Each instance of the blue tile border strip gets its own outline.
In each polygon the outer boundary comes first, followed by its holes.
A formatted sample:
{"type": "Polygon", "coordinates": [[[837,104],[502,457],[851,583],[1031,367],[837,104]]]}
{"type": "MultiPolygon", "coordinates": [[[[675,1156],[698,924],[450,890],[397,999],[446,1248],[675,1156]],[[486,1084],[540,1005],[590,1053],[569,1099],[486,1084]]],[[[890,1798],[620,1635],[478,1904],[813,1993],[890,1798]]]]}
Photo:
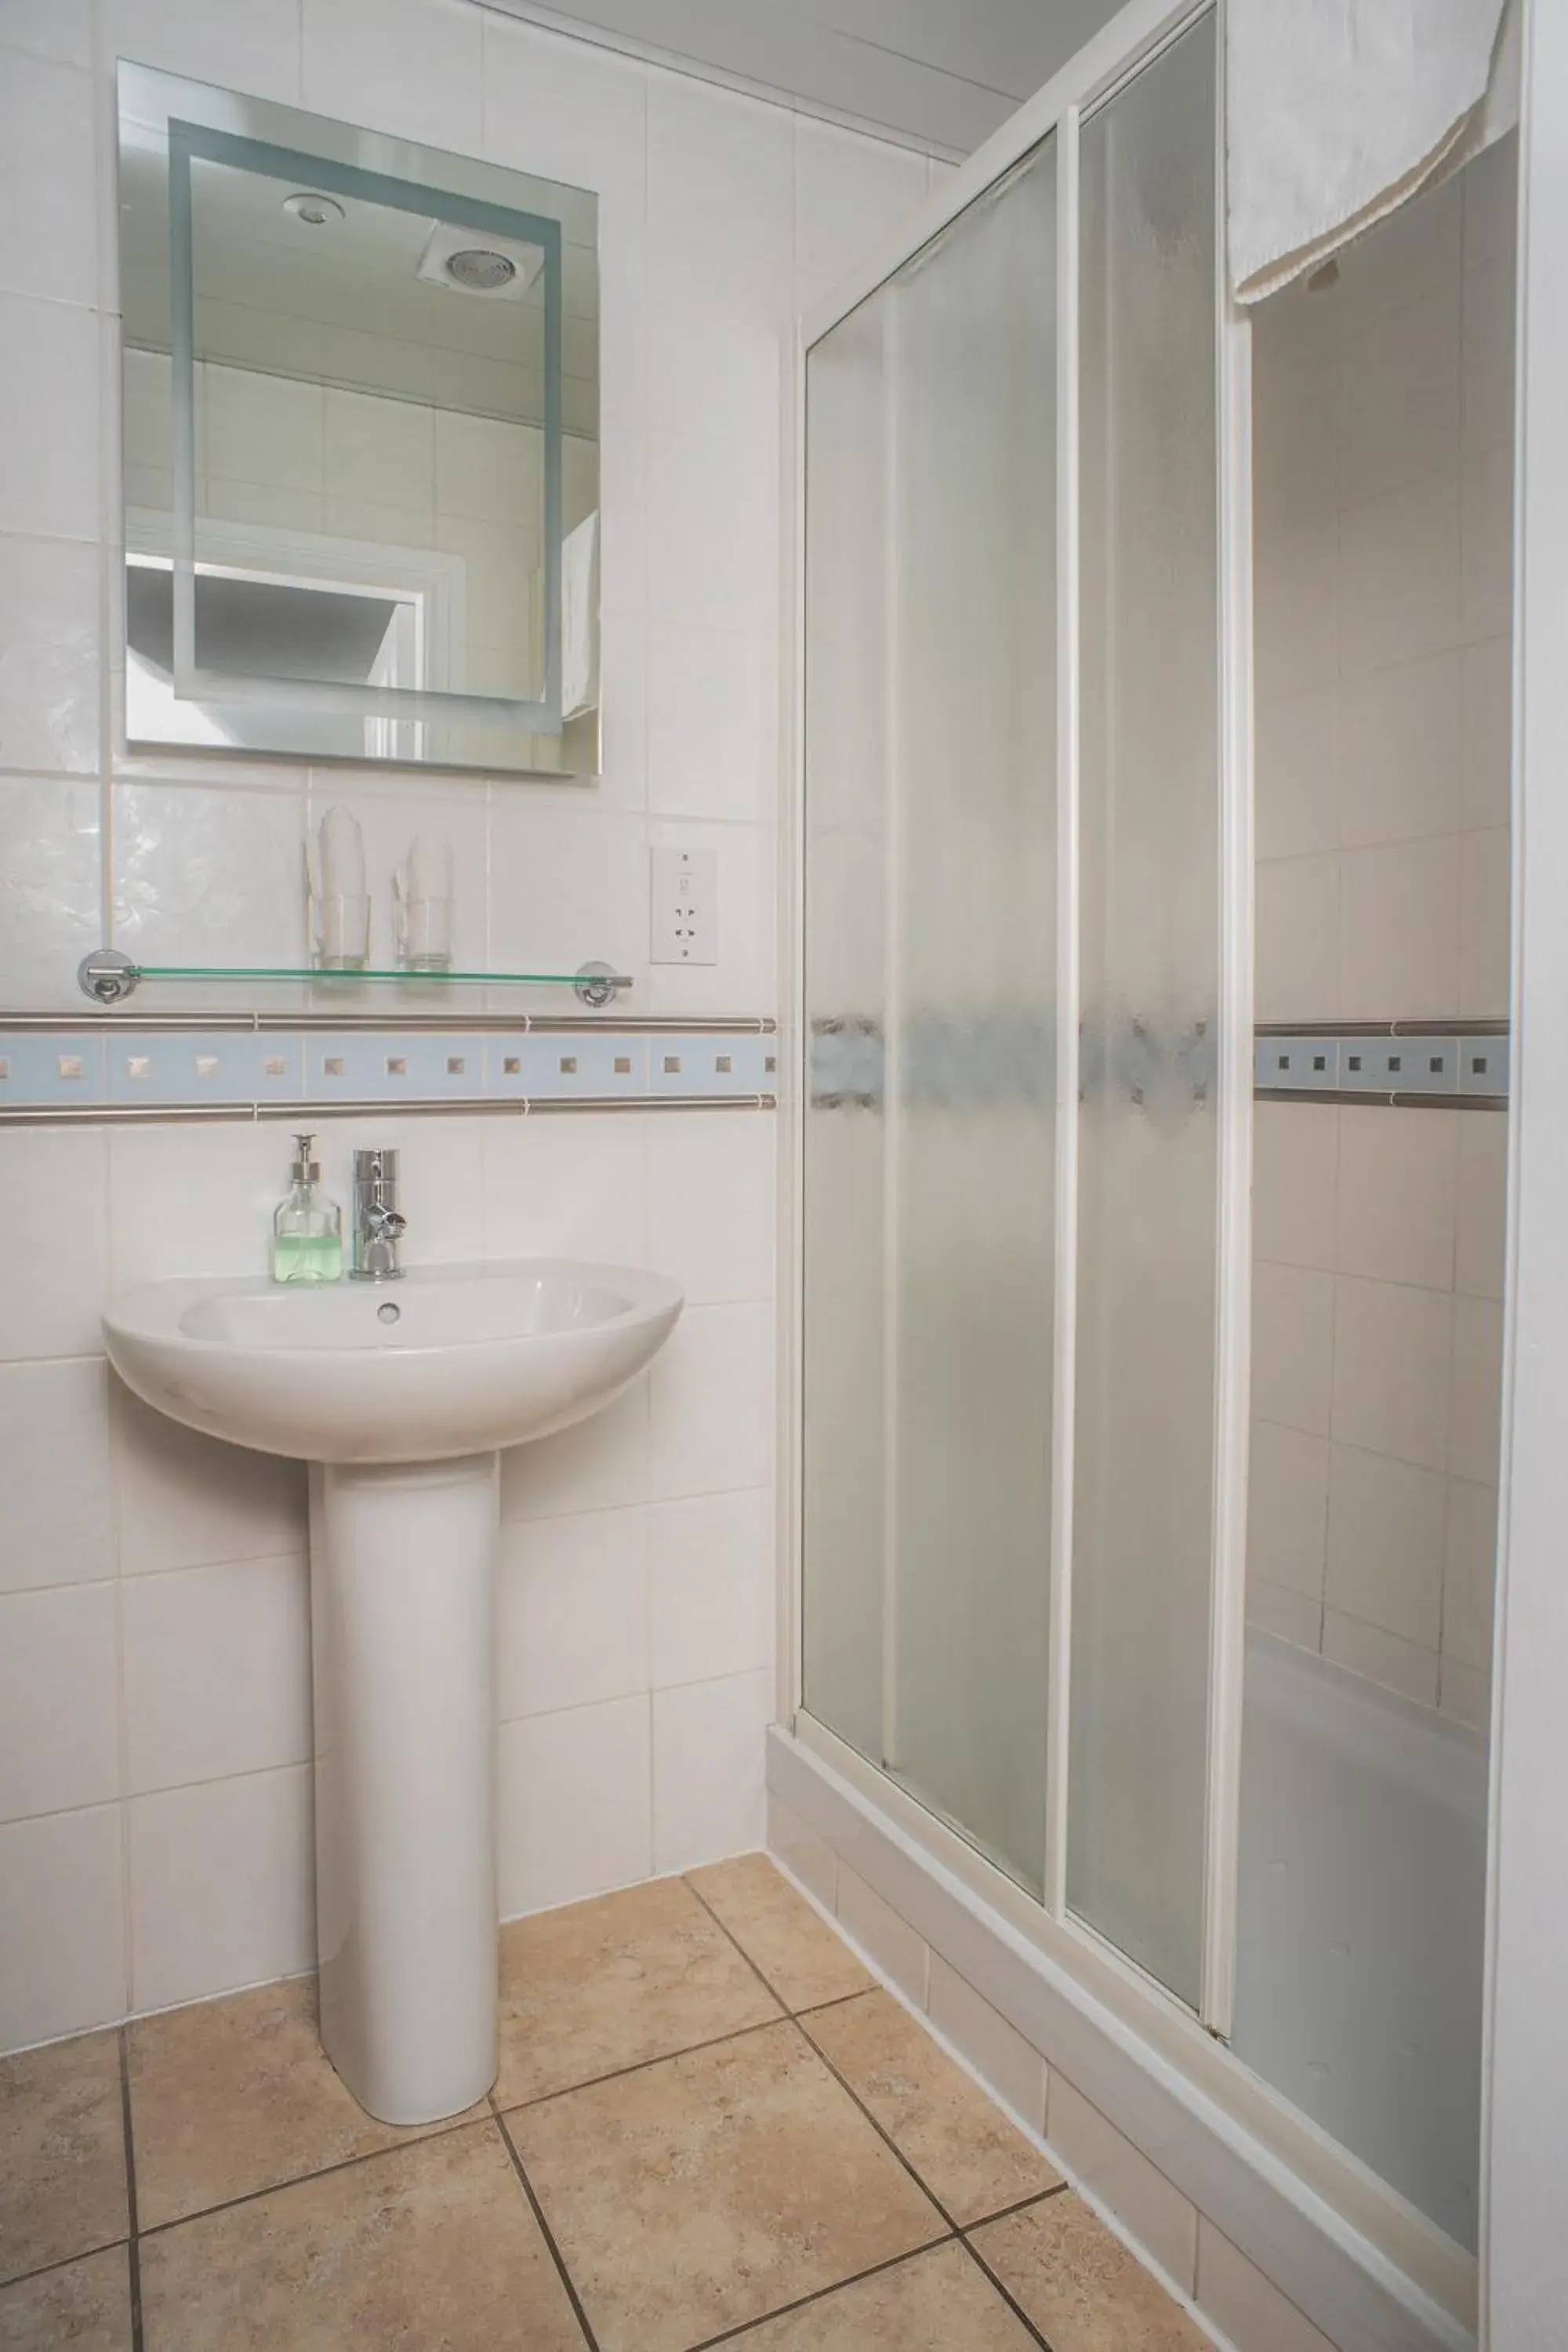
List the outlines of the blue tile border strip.
{"type": "Polygon", "coordinates": [[[1255,1093],[1263,1099],[1372,1104],[1399,1108],[1502,1108],[1508,1104],[1510,1083],[1510,1037],[1503,1022],[1347,1024],[1342,1027],[1279,1024],[1259,1029],[1255,1046],[1255,1093]]]}
{"type": "Polygon", "coordinates": [[[0,1122],[51,1118],[305,1116],[361,1108],[510,1110],[723,1106],[771,1108],[778,1087],[779,1045],[771,1024],[619,1025],[588,1021],[465,1029],[440,1024],[332,1026],[239,1019],[139,1026],[121,1020],[88,1027],[21,1015],[14,1026],[0,1018],[0,1122]]]}

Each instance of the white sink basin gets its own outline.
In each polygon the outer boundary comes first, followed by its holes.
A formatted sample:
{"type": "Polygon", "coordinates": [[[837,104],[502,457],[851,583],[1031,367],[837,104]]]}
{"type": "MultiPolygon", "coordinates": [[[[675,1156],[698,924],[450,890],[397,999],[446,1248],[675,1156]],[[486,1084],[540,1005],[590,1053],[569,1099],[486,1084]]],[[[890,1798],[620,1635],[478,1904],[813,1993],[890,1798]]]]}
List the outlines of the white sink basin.
{"type": "Polygon", "coordinates": [[[406,1463],[475,1454],[539,1438],[598,1411],[645,1369],[675,1325],[683,1299],[678,1285],[656,1274],[596,1264],[545,1259],[412,1269],[398,1283],[286,1286],[258,1279],[195,1278],[153,1284],[125,1294],[104,1316],[107,1352],[118,1373],[145,1402],[194,1429],[263,1452],[336,1464],[406,1463]]]}

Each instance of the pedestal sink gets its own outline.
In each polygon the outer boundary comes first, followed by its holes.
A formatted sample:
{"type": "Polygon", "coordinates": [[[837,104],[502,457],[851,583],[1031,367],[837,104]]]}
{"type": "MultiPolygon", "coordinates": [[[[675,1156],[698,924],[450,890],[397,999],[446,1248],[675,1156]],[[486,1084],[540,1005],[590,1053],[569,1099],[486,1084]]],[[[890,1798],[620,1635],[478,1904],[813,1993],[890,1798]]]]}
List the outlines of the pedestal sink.
{"type": "Polygon", "coordinates": [[[489,2090],[496,2066],[495,1676],[493,1650],[500,1449],[550,1434],[595,1412],[642,1374],[675,1324],[683,1300],[678,1285],[653,1274],[595,1264],[545,1260],[414,1269],[396,1283],[289,1288],[259,1280],[200,1278],[154,1284],[124,1295],[104,1316],[107,1352],[119,1375],[149,1405],[215,1438],[310,1462],[318,1937],[322,2044],[353,2095],[373,2116],[397,2126],[426,2123],[461,2111],[489,2090]]]}

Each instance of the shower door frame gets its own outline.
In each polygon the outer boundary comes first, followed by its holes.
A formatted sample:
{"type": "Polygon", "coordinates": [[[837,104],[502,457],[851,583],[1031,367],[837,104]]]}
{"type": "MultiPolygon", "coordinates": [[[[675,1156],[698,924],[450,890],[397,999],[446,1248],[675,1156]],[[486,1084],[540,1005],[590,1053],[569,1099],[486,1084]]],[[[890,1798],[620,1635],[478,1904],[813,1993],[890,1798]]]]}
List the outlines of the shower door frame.
{"type": "Polygon", "coordinates": [[[1236,1967],[1249,1409],[1253,966],[1250,327],[1230,295],[1225,257],[1224,0],[1133,0],[937,190],[902,234],[889,238],[803,320],[784,373],[795,473],[785,494],[786,609],[793,633],[792,691],[785,701],[785,836],[780,948],[790,977],[786,1117],[781,1121],[782,1283],[780,1459],[784,1465],[777,1710],[785,1735],[879,1816],[896,1843],[912,1846],[1035,1949],[1046,1972],[1137,2041],[1157,2075],[1180,2078],[1187,2095],[1223,2111],[1321,2203],[1394,2265],[1438,2313],[1472,2316],[1477,2294],[1475,2264],[1353,2157],[1331,2143],[1228,2049],[1236,1967]],[[1047,1802],[1044,1904],[806,1710],[803,1690],[805,1151],[810,1042],[805,971],[806,356],[812,345],[889,279],[1030,151],[1055,134],[1058,349],[1055,435],[1058,449],[1058,1076],[1055,1352],[1047,1802]],[[1216,1134],[1216,1332],[1202,1961],[1196,2011],[1067,1908],[1068,1734],[1069,1697],[1078,1103],[1079,125],[1203,16],[1214,14],[1220,34],[1215,115],[1220,1019],[1216,1134]]]}

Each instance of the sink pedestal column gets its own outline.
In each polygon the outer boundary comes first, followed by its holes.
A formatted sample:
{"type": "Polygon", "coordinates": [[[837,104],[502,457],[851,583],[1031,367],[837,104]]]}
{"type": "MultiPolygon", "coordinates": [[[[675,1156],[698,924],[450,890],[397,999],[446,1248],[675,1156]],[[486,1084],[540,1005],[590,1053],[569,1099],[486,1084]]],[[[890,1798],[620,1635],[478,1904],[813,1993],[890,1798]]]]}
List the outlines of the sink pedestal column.
{"type": "Polygon", "coordinates": [[[312,1465],[310,1507],[318,1940],[321,2042],[359,2104],[382,2121],[410,2126],[452,2116],[481,2098],[495,2079],[497,1995],[495,1597],[500,1456],[492,1453],[458,1460],[405,1465],[312,1465]]]}

